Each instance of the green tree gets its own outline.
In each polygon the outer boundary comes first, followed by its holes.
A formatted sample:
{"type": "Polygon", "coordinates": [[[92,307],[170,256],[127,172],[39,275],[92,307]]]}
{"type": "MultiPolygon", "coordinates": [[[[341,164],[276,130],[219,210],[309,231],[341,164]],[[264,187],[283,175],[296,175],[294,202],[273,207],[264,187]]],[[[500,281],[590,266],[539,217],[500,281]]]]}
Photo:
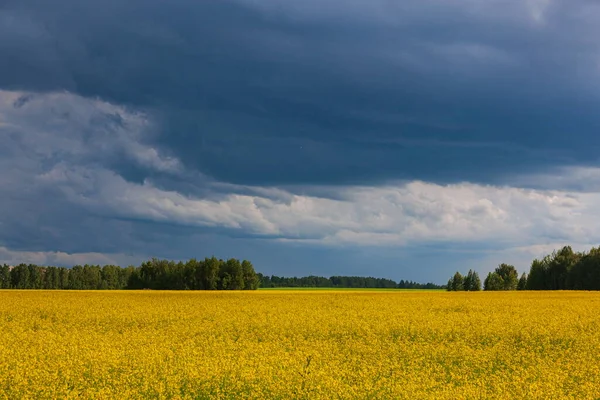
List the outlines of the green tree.
{"type": "Polygon", "coordinates": [[[538,260],[540,259],[534,259],[531,265],[530,270],[527,281],[526,290],[546,290],[546,271],[547,267],[546,263],[546,259],[538,260]]]}
{"type": "Polygon", "coordinates": [[[481,289],[481,281],[477,272],[473,271],[474,270],[469,270],[468,273],[464,279],[464,290],[467,291],[480,291],[481,289]]]}
{"type": "Polygon", "coordinates": [[[51,287],[54,289],[59,289],[61,288],[60,283],[60,268],[56,267],[52,268],[51,276],[49,279],[51,282],[51,287]]]}
{"type": "Polygon", "coordinates": [[[463,290],[468,291],[470,291],[473,277],[473,271],[470,269],[467,274],[467,275],[463,277],[463,290]]]}
{"type": "Polygon", "coordinates": [[[80,265],[74,265],[69,271],[69,284],[68,289],[76,290],[80,290],[85,289],[84,277],[83,272],[83,267],[80,265]]]}
{"type": "Polygon", "coordinates": [[[526,290],[527,286],[527,274],[525,273],[523,273],[520,278],[517,286],[517,290],[526,290]]]}
{"type": "Polygon", "coordinates": [[[69,276],[70,271],[66,268],[62,267],[60,268],[59,269],[59,289],[68,289],[70,286],[70,274],[69,276]]]}
{"type": "Polygon", "coordinates": [[[11,280],[11,287],[18,289],[31,289],[30,280],[30,276],[29,278],[30,270],[26,264],[20,264],[12,268],[10,272],[11,280]]]}
{"type": "Polygon", "coordinates": [[[104,265],[101,270],[101,278],[100,289],[122,289],[125,287],[121,285],[120,272],[121,268],[117,266],[113,265],[104,265]]]}
{"type": "MultiPolygon", "coordinates": [[[[259,280],[254,268],[251,262],[247,260],[243,260],[241,264],[242,271],[244,283],[244,290],[256,290],[259,285],[259,280]]],[[[318,282],[317,277],[311,277],[313,282],[312,281],[313,287],[318,287],[318,282]]]]}
{"type": "Polygon", "coordinates": [[[495,291],[504,290],[505,285],[502,278],[498,273],[494,272],[490,272],[487,276],[484,282],[484,290],[487,291],[495,291]]]}
{"type": "Polygon", "coordinates": [[[10,267],[6,264],[3,264],[0,268],[0,288],[3,289],[10,289],[11,287],[10,267]]]}
{"type": "Polygon", "coordinates": [[[518,273],[513,265],[506,264],[502,263],[495,269],[495,273],[502,279],[503,286],[501,290],[516,290],[518,285],[518,278],[519,280],[518,273]]]}
{"type": "Polygon", "coordinates": [[[236,259],[231,258],[221,265],[221,273],[223,277],[228,276],[228,284],[225,288],[229,290],[240,290],[244,289],[244,277],[242,267],[240,262],[236,259]]]}
{"type": "Polygon", "coordinates": [[[42,288],[45,289],[56,289],[57,287],[54,282],[55,271],[57,271],[56,267],[49,266],[49,267],[44,268],[44,270],[42,276],[42,288]]]}
{"type": "Polygon", "coordinates": [[[458,272],[456,272],[452,279],[451,286],[452,287],[452,291],[461,291],[465,290],[464,287],[464,279],[462,275],[458,272]]]}
{"type": "Polygon", "coordinates": [[[219,289],[222,290],[231,290],[232,286],[231,282],[232,280],[231,275],[227,272],[224,271],[220,273],[219,285],[219,289]]]}
{"type": "Polygon", "coordinates": [[[101,288],[101,270],[100,266],[96,265],[89,265],[85,264],[83,268],[82,273],[82,288],[88,290],[95,290],[101,288]]]}
{"type": "Polygon", "coordinates": [[[197,260],[194,258],[188,261],[185,265],[185,278],[187,283],[187,287],[192,290],[204,290],[204,286],[202,280],[202,267],[203,262],[197,260]]]}
{"type": "Polygon", "coordinates": [[[569,273],[568,286],[569,289],[580,290],[600,290],[600,247],[598,248],[592,248],[589,253],[581,255],[575,265],[571,269],[569,273]]]}
{"type": "Polygon", "coordinates": [[[32,289],[41,289],[43,285],[42,284],[42,268],[38,267],[38,266],[33,264],[29,264],[27,267],[29,270],[29,284],[27,288],[32,289]]]}
{"type": "Polygon", "coordinates": [[[558,251],[553,252],[551,256],[548,264],[546,280],[547,280],[547,285],[550,290],[564,290],[568,288],[568,277],[573,266],[577,263],[580,258],[580,254],[574,252],[570,246],[565,246],[558,251]]]}
{"type": "Polygon", "coordinates": [[[477,272],[475,271],[474,270],[471,280],[470,289],[468,290],[473,291],[481,291],[482,289],[482,284],[479,276],[477,272]]]}
{"type": "Polygon", "coordinates": [[[213,257],[205,259],[202,265],[201,274],[201,279],[202,285],[205,290],[216,290],[219,288],[220,272],[222,262],[213,256],[213,257]]]}

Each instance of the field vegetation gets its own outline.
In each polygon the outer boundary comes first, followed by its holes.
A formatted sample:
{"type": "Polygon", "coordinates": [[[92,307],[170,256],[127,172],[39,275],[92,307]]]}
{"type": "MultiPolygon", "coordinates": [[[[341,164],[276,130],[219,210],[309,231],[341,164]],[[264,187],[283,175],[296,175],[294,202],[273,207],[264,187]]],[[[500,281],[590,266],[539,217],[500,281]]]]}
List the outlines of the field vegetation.
{"type": "Polygon", "coordinates": [[[483,399],[600,399],[600,292],[539,292],[311,291],[32,291],[8,290],[0,292],[0,397],[11,399],[21,398],[258,399],[483,399]]]}

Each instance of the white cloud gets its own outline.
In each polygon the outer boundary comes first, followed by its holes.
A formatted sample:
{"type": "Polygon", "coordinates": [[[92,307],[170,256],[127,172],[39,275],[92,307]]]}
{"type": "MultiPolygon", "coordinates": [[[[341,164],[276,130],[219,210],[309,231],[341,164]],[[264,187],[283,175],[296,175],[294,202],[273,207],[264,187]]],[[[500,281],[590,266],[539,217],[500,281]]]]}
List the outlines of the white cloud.
{"type": "Polygon", "coordinates": [[[97,99],[89,99],[66,92],[58,93],[37,94],[15,91],[0,91],[0,128],[6,134],[0,140],[0,144],[15,155],[45,160],[57,158],[63,161],[82,162],[94,161],[101,157],[125,156],[141,166],[162,172],[175,173],[181,170],[181,163],[175,158],[160,154],[156,148],[144,143],[155,134],[155,128],[146,114],[138,112],[97,99]]]}
{"type": "Polygon", "coordinates": [[[76,265],[92,264],[103,265],[135,265],[139,263],[140,257],[136,257],[119,254],[81,253],[74,253],[72,254],[63,252],[43,251],[18,251],[10,250],[5,247],[0,247],[0,264],[16,265],[21,263],[43,265],[65,265],[69,266],[76,265]]]}
{"type": "Polygon", "coordinates": [[[188,197],[176,192],[161,190],[148,181],[141,184],[132,183],[109,171],[82,169],[67,169],[62,166],[40,177],[40,182],[60,187],[71,202],[95,212],[195,226],[221,227],[255,235],[269,235],[284,241],[302,241],[327,245],[347,244],[393,246],[432,241],[461,242],[497,241],[504,243],[535,245],[555,241],[557,237],[578,242],[600,239],[600,213],[595,206],[600,199],[600,193],[579,193],[477,185],[468,183],[441,185],[417,181],[401,184],[376,187],[352,187],[328,188],[336,193],[336,199],[307,194],[299,196],[290,191],[269,196],[269,188],[244,188],[245,192],[257,190],[252,194],[238,194],[240,187],[230,186],[233,192],[214,199],[188,197]],[[92,196],[85,195],[92,189],[92,196]]]}
{"type": "MultiPolygon", "coordinates": [[[[374,186],[320,187],[309,188],[245,187],[214,182],[187,182],[191,185],[203,185],[203,198],[161,188],[150,179],[140,183],[128,182],[105,162],[117,153],[125,155],[131,161],[161,172],[177,173],[183,169],[178,159],[165,156],[157,149],[145,143],[146,135],[154,133],[151,120],[147,115],[105,102],[65,93],[32,95],[27,93],[2,91],[0,97],[0,150],[3,154],[0,165],[8,173],[0,175],[0,189],[5,195],[1,212],[4,220],[34,222],[42,217],[47,204],[59,204],[61,212],[72,209],[109,219],[113,218],[146,220],[186,226],[215,228],[250,236],[268,237],[274,240],[324,245],[397,246],[433,242],[495,243],[504,248],[540,246],[559,242],[588,243],[600,240],[600,194],[594,191],[560,190],[528,189],[506,186],[490,186],[467,183],[443,185],[418,181],[374,186]],[[28,217],[12,218],[17,204],[22,204],[28,217]]],[[[600,170],[571,168],[562,171],[565,182],[582,180],[587,182],[600,175],[600,170]]],[[[549,185],[555,177],[538,176],[531,178],[549,185]]]]}

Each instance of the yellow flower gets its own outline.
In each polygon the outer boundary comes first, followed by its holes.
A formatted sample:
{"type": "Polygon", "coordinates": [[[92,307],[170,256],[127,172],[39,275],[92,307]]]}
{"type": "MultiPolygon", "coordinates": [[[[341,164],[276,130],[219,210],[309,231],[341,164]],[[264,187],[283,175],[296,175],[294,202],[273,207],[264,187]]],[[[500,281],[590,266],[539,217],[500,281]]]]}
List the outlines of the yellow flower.
{"type": "Polygon", "coordinates": [[[176,292],[132,291],[0,291],[0,398],[139,399],[469,399],[600,399],[600,293],[580,292],[486,292],[482,293],[341,291],[176,292]]]}

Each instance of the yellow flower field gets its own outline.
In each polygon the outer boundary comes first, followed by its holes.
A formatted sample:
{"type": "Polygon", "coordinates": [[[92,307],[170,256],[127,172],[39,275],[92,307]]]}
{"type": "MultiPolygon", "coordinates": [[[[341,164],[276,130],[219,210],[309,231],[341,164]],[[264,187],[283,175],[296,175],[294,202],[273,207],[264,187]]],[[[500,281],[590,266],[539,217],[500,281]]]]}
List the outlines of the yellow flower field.
{"type": "Polygon", "coordinates": [[[517,399],[600,398],[600,293],[577,292],[485,292],[480,293],[340,291],[183,292],[67,291],[13,291],[0,291],[0,397],[5,398],[176,398],[197,399],[211,398],[396,399],[517,399]]]}

